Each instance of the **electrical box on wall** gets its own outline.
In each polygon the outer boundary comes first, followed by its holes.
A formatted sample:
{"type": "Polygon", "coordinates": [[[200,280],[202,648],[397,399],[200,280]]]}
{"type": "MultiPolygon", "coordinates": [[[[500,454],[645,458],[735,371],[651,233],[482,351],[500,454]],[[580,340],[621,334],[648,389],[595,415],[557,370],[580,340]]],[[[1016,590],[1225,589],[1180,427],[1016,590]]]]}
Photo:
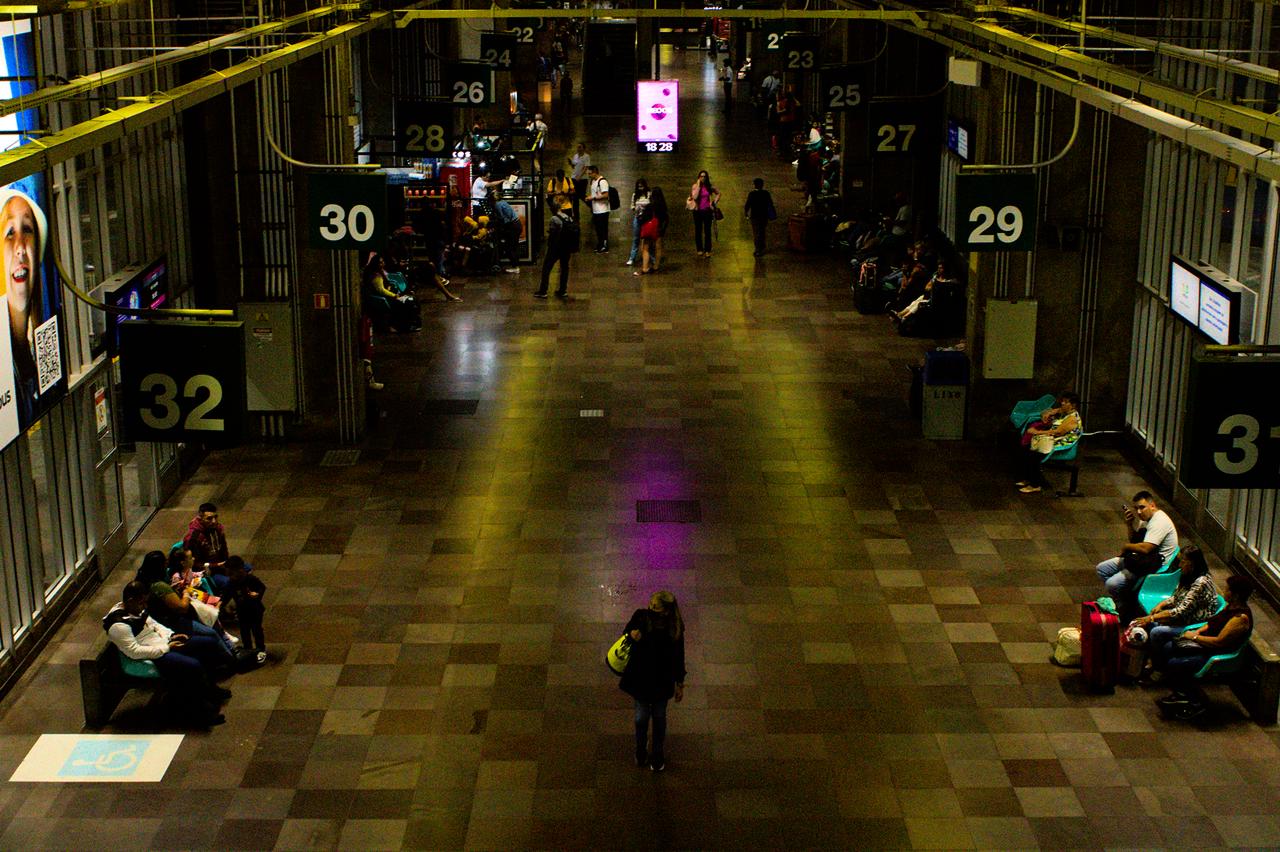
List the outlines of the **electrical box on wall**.
{"type": "Polygon", "coordinates": [[[247,410],[254,412],[291,412],[296,410],[296,367],[294,353],[292,305],[288,302],[271,302],[247,303],[237,305],[238,318],[244,323],[244,338],[247,410]]]}
{"type": "Polygon", "coordinates": [[[983,377],[989,379],[1033,379],[1037,312],[1037,302],[1033,300],[992,300],[987,301],[985,308],[985,334],[983,348],[983,377]]]}
{"type": "Polygon", "coordinates": [[[981,86],[981,63],[975,60],[962,59],[953,56],[948,58],[948,79],[950,83],[973,87],[981,86]]]}

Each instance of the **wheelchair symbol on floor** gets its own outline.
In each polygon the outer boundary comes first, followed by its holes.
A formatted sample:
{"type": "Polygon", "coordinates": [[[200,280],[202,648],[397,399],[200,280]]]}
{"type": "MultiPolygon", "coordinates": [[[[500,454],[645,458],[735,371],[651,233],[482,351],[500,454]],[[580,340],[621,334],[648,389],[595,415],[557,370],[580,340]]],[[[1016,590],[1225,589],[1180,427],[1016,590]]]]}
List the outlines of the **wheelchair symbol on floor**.
{"type": "Polygon", "coordinates": [[[72,751],[59,773],[64,776],[90,777],[95,776],[122,776],[130,774],[137,769],[149,745],[147,741],[135,741],[80,742],[72,751]]]}

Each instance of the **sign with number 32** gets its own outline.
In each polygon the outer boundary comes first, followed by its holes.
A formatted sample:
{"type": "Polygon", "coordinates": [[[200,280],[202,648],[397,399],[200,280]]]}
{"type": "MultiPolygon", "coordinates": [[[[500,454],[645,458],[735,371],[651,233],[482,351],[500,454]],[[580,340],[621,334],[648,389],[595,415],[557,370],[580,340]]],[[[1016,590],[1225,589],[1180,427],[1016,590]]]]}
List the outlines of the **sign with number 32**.
{"type": "Polygon", "coordinates": [[[129,441],[189,441],[221,445],[236,444],[242,437],[246,408],[243,327],[242,322],[194,322],[131,320],[120,325],[121,408],[125,433],[129,441]]]}

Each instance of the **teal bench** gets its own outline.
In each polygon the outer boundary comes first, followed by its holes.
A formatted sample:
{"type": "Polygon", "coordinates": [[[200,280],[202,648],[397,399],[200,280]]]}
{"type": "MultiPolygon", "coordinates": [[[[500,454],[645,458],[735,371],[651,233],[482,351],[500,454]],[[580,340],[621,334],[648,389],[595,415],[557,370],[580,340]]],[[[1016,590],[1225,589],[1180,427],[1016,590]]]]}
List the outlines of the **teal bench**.
{"type": "Polygon", "coordinates": [[[79,669],[85,725],[90,728],[99,728],[107,724],[124,695],[131,689],[158,690],[162,683],[158,670],[153,662],[126,659],[104,634],[94,645],[89,656],[79,661],[79,669]]]}

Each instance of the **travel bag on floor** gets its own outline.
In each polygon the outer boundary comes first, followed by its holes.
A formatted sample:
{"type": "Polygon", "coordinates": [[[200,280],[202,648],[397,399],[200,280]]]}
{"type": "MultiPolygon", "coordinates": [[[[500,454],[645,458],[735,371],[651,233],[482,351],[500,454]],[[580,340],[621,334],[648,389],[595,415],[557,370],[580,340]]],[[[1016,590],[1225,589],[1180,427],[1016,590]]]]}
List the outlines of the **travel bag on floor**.
{"type": "Polygon", "coordinates": [[[789,219],[788,226],[789,246],[791,250],[803,253],[811,253],[819,250],[822,225],[821,217],[815,214],[794,214],[789,219]]]}
{"type": "Polygon", "coordinates": [[[1081,632],[1079,628],[1065,627],[1060,629],[1053,647],[1052,662],[1060,666],[1078,668],[1082,665],[1081,642],[1081,632]]]}
{"type": "Polygon", "coordinates": [[[1082,674],[1087,687],[1094,692],[1111,692],[1115,688],[1119,652],[1120,628],[1118,616],[1101,610],[1096,602],[1086,602],[1082,604],[1081,635],[1082,674]]]}
{"type": "Polygon", "coordinates": [[[1131,627],[1122,633],[1120,640],[1118,666],[1118,677],[1131,681],[1139,678],[1145,665],[1147,654],[1147,631],[1142,627],[1131,627]]]}

